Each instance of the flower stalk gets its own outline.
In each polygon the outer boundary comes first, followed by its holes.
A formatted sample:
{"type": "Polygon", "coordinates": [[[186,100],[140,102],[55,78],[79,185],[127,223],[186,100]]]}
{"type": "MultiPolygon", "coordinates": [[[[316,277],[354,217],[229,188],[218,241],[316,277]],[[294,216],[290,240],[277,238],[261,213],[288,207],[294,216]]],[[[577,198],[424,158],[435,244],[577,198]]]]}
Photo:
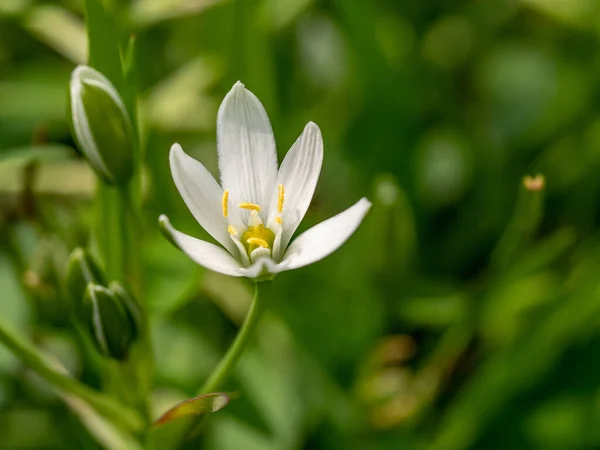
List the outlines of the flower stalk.
{"type": "Polygon", "coordinates": [[[261,296],[259,287],[265,283],[255,283],[255,291],[251,306],[242,326],[230,348],[199,391],[198,395],[201,395],[218,391],[222,388],[224,384],[235,368],[237,363],[254,335],[258,324],[262,316],[266,309],[267,303],[265,296],[261,296]]]}
{"type": "MultiPolygon", "coordinates": [[[[252,302],[250,308],[242,325],[236,337],[227,352],[214,369],[198,392],[198,396],[214,393],[220,391],[236,368],[238,362],[254,336],[259,322],[267,308],[267,296],[261,294],[262,288],[270,282],[257,282],[255,285],[255,290],[252,302]]],[[[184,441],[192,435],[204,416],[201,416],[199,420],[194,421],[190,420],[187,427],[183,428],[180,435],[173,437],[173,442],[179,442],[182,446],[184,441]]]]}

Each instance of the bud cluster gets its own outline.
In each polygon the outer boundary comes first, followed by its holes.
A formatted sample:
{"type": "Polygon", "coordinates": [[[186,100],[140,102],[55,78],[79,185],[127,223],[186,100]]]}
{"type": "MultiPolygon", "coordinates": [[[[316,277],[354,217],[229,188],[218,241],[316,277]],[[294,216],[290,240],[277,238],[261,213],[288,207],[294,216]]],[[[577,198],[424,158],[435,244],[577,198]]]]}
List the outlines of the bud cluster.
{"type": "Polygon", "coordinates": [[[88,332],[92,341],[100,353],[107,357],[122,361],[127,359],[131,346],[139,336],[142,319],[140,309],[137,303],[130,294],[120,283],[113,281],[107,284],[105,274],[99,267],[89,253],[78,247],[72,253],[69,259],[67,275],[67,283],[70,296],[74,304],[78,318],[88,332]]]}

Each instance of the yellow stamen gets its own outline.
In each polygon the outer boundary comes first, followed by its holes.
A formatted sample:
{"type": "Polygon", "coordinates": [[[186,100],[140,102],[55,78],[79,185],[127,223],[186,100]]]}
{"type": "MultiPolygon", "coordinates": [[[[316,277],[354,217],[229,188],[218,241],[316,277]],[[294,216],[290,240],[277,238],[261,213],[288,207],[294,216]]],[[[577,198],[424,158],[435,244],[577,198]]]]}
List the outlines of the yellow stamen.
{"type": "Polygon", "coordinates": [[[279,216],[278,215],[275,219],[275,221],[276,223],[281,225],[282,223],[282,218],[279,216]]]}
{"type": "Polygon", "coordinates": [[[238,232],[237,231],[232,225],[228,225],[228,227],[227,229],[230,234],[234,236],[237,236],[238,232]]]}
{"type": "Polygon", "coordinates": [[[250,245],[256,245],[263,248],[269,248],[269,245],[266,240],[256,237],[251,237],[246,240],[246,242],[250,245]]]}
{"type": "Polygon", "coordinates": [[[279,184],[278,187],[278,203],[277,208],[279,213],[281,213],[283,208],[284,198],[284,188],[283,184],[279,184]]]}
{"type": "Polygon", "coordinates": [[[230,191],[226,190],[223,192],[222,201],[222,207],[223,215],[226,219],[228,216],[228,206],[229,192],[230,191]]]}
{"type": "Polygon", "coordinates": [[[259,205],[253,203],[247,202],[243,202],[238,205],[239,208],[251,210],[255,211],[260,212],[261,209],[259,205]]]}

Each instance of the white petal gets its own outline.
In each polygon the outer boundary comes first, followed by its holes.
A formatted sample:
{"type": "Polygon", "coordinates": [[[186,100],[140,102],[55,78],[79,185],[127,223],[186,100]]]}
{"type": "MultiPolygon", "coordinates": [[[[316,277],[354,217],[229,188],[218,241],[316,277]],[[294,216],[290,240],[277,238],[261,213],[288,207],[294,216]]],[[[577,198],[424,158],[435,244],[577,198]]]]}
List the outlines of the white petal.
{"type": "MultiPolygon", "coordinates": [[[[277,160],[275,142],[271,126],[266,112],[263,106],[256,96],[245,88],[242,83],[237,82],[226,96],[219,109],[217,121],[217,138],[219,157],[219,166],[223,188],[228,190],[234,208],[241,202],[248,202],[257,204],[263,207],[267,207],[277,173],[277,160]]],[[[244,217],[248,216],[245,211],[244,217]]]]}
{"type": "Polygon", "coordinates": [[[225,250],[213,244],[198,239],[178,231],[173,228],[166,216],[161,215],[159,219],[161,230],[173,243],[190,257],[194,261],[205,268],[227,275],[238,277],[245,276],[242,270],[241,264],[237,261],[225,250]]]}
{"type": "Polygon", "coordinates": [[[317,183],[321,169],[323,157],[323,142],[319,127],[314,122],[309,122],[300,136],[285,156],[278,173],[275,191],[272,195],[270,213],[275,214],[277,210],[279,184],[283,185],[284,191],[284,199],[282,213],[283,231],[280,248],[285,249],[304,216],[311,202],[317,183]]]}
{"type": "Polygon", "coordinates": [[[287,263],[282,263],[284,262],[278,264],[269,257],[264,257],[256,260],[250,267],[242,269],[242,273],[247,277],[253,279],[257,279],[262,280],[271,278],[274,275],[287,269],[287,263]]]}
{"type": "Polygon", "coordinates": [[[366,198],[363,198],[354,205],[343,212],[311,228],[296,238],[289,247],[284,255],[282,263],[288,264],[281,270],[289,270],[305,266],[320,260],[327,256],[336,250],[353,234],[372,205],[366,198]]]}
{"type": "Polygon", "coordinates": [[[283,229],[281,225],[275,221],[268,226],[275,234],[275,237],[272,250],[272,256],[276,261],[280,261],[283,253],[284,247],[282,247],[282,233],[283,229]]]}
{"type": "Polygon", "coordinates": [[[250,255],[250,259],[252,263],[254,263],[262,259],[266,258],[270,259],[271,257],[271,252],[272,251],[267,248],[260,248],[260,247],[253,250],[250,255]]]}
{"type": "Polygon", "coordinates": [[[199,162],[185,153],[179,144],[175,144],[171,147],[170,156],[170,165],[173,178],[179,192],[190,211],[201,226],[215,239],[232,253],[236,251],[227,231],[228,221],[223,217],[222,204],[223,191],[210,172],[199,162]]]}
{"type": "Polygon", "coordinates": [[[231,241],[235,244],[238,250],[238,256],[240,260],[241,258],[242,264],[245,268],[246,267],[250,266],[250,260],[248,256],[247,251],[239,239],[235,236],[230,234],[231,241]]]}

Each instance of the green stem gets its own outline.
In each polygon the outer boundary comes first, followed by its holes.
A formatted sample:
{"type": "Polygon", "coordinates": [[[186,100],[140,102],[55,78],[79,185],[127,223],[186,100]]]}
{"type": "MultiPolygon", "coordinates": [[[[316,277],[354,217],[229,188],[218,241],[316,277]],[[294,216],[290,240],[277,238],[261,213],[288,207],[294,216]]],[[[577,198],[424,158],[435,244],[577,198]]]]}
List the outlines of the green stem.
{"type": "Polygon", "coordinates": [[[242,355],[255,332],[258,323],[263,314],[266,309],[266,299],[261,298],[259,294],[259,283],[255,283],[255,292],[251,307],[241,328],[233,343],[226,354],[211,374],[208,379],[200,390],[199,395],[215,392],[222,388],[223,385],[234,369],[238,361],[242,355]]]}
{"type": "Polygon", "coordinates": [[[141,236],[140,221],[136,210],[131,198],[132,195],[130,186],[119,187],[117,195],[120,239],[123,250],[124,268],[124,279],[121,281],[125,281],[130,289],[133,289],[133,293],[136,298],[140,298],[140,266],[139,255],[140,251],[139,244],[141,236]]]}
{"type": "Polygon", "coordinates": [[[119,364],[118,370],[120,381],[126,395],[122,398],[129,404],[135,405],[144,416],[149,424],[151,415],[149,403],[153,373],[153,358],[148,321],[149,319],[143,296],[141,280],[140,247],[141,223],[137,200],[139,193],[134,179],[128,186],[121,187],[118,192],[121,240],[124,250],[124,256],[126,284],[141,311],[143,325],[140,331],[140,342],[134,347],[128,360],[119,364]]]}
{"type": "Polygon", "coordinates": [[[125,270],[124,259],[125,252],[123,246],[120,221],[121,209],[120,195],[116,188],[107,185],[99,180],[97,189],[99,209],[98,214],[97,237],[100,251],[103,261],[105,270],[110,280],[124,281],[124,274],[125,270]]]}
{"type": "Polygon", "coordinates": [[[135,296],[139,296],[139,278],[140,274],[138,236],[139,221],[131,197],[129,185],[117,187],[105,185],[100,182],[98,189],[98,201],[100,205],[98,220],[97,237],[105,268],[110,280],[125,282],[128,287],[133,288],[135,296]]]}
{"type": "MultiPolygon", "coordinates": [[[[259,283],[256,282],[254,295],[250,309],[234,341],[225,355],[213,371],[198,393],[200,395],[217,392],[221,389],[232,372],[252,338],[256,330],[258,324],[267,306],[267,298],[262,298],[259,294],[259,283]]],[[[187,420],[186,426],[182,427],[179,432],[171,437],[172,448],[181,448],[184,444],[185,440],[191,436],[200,424],[204,416],[203,414],[199,419],[191,418],[187,420]]]]}
{"type": "Polygon", "coordinates": [[[62,391],[77,396],[85,401],[102,415],[123,426],[134,431],[139,430],[143,427],[143,421],[136,412],[92,389],[62,371],[31,345],[25,342],[0,322],[0,342],[6,346],[12,353],[29,366],[40,376],[62,391]]]}

